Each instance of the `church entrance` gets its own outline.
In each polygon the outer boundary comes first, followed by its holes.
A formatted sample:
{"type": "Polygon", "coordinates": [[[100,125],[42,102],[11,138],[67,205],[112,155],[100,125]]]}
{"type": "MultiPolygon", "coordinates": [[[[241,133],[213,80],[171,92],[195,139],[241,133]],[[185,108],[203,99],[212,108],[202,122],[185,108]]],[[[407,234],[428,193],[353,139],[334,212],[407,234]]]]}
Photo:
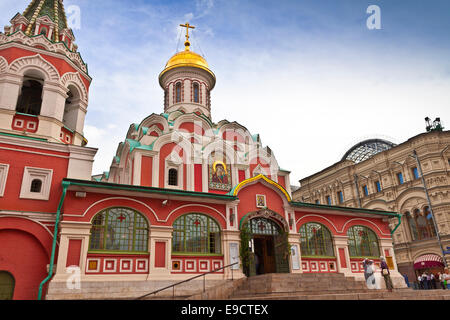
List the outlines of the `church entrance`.
{"type": "Polygon", "coordinates": [[[12,300],[13,296],[15,283],[14,278],[9,272],[4,271],[0,271],[0,300],[12,300]]]}
{"type": "Polygon", "coordinates": [[[254,275],[272,273],[289,273],[289,265],[288,258],[286,254],[287,250],[287,239],[284,237],[282,229],[276,222],[270,219],[261,217],[257,217],[249,220],[249,225],[252,238],[251,239],[251,249],[254,255],[254,263],[250,265],[250,276],[254,275]]]}

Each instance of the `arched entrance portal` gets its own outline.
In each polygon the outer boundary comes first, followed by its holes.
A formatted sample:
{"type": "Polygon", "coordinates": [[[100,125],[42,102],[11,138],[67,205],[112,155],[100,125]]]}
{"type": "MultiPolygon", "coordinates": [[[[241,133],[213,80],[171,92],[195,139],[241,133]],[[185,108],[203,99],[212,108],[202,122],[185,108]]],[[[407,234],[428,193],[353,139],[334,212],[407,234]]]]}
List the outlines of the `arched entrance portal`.
{"type": "Polygon", "coordinates": [[[287,235],[288,225],[284,218],[278,214],[268,209],[264,209],[259,211],[250,213],[243,218],[241,222],[241,227],[247,230],[249,238],[249,248],[248,253],[251,257],[248,268],[248,275],[251,276],[259,274],[274,273],[289,273],[289,249],[287,235]]]}
{"type": "Polygon", "coordinates": [[[15,282],[14,277],[8,272],[4,271],[0,271],[0,300],[12,300],[14,292],[15,282]]]}

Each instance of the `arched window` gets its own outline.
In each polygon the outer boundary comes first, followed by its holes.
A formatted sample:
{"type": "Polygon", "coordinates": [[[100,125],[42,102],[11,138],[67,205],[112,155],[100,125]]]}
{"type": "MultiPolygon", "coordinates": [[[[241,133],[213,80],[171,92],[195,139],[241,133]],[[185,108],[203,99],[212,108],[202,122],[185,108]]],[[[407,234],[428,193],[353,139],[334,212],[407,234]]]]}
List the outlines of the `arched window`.
{"type": "Polygon", "coordinates": [[[193,99],[195,103],[199,103],[199,85],[196,83],[194,83],[193,86],[193,99]]]}
{"type": "Polygon", "coordinates": [[[139,213],[131,209],[125,208],[109,208],[97,214],[92,221],[90,244],[89,249],[94,251],[98,250],[130,252],[148,252],[148,224],[145,218],[139,213]]]}
{"type": "Polygon", "coordinates": [[[42,27],[40,31],[40,34],[46,36],[47,36],[48,32],[48,29],[46,27],[42,27]]]}
{"type": "Polygon", "coordinates": [[[220,228],[217,222],[211,218],[205,215],[196,213],[190,213],[182,216],[176,219],[173,225],[172,253],[188,253],[211,254],[221,254],[221,237],[220,228]]]}
{"type": "Polygon", "coordinates": [[[23,83],[21,93],[18,99],[16,110],[17,112],[34,115],[39,115],[41,110],[42,98],[43,85],[39,81],[33,80],[25,80],[23,83]]]}
{"type": "Polygon", "coordinates": [[[182,102],[181,101],[181,91],[182,85],[181,87],[181,82],[177,82],[179,83],[176,83],[175,89],[176,93],[176,103],[182,102]]]}
{"type": "Polygon", "coordinates": [[[354,226],[349,228],[347,232],[348,240],[349,251],[351,257],[371,257],[378,258],[380,257],[380,253],[378,241],[376,234],[370,229],[364,226],[354,226]]]}
{"type": "Polygon", "coordinates": [[[432,219],[431,216],[428,216],[432,213],[431,212],[428,206],[427,206],[423,208],[424,214],[425,218],[426,216],[428,228],[430,236],[430,237],[434,237],[438,234],[436,234],[436,230],[432,219]]]}
{"type": "Polygon", "coordinates": [[[35,179],[31,181],[30,192],[35,193],[40,193],[42,189],[42,181],[39,179],[35,179]]]}
{"type": "Polygon", "coordinates": [[[334,256],[332,237],[331,232],[324,226],[318,223],[307,223],[302,225],[299,231],[301,236],[301,250],[302,256],[334,256]]]}
{"type": "Polygon", "coordinates": [[[78,114],[80,107],[81,96],[78,89],[75,86],[71,85],[68,88],[67,96],[65,103],[63,118],[63,124],[70,129],[75,131],[77,128],[78,114]]]}
{"type": "Polygon", "coordinates": [[[410,212],[406,212],[405,214],[407,218],[408,224],[410,229],[412,240],[414,240],[418,239],[418,235],[417,228],[415,220],[411,215],[410,212]]]}
{"type": "Polygon", "coordinates": [[[261,235],[280,235],[281,233],[281,229],[279,225],[273,221],[269,219],[263,218],[254,218],[250,220],[250,229],[252,234],[261,235]]]}
{"type": "Polygon", "coordinates": [[[172,168],[173,169],[169,169],[168,176],[168,184],[171,186],[177,186],[178,184],[178,172],[177,170],[172,168]]]}

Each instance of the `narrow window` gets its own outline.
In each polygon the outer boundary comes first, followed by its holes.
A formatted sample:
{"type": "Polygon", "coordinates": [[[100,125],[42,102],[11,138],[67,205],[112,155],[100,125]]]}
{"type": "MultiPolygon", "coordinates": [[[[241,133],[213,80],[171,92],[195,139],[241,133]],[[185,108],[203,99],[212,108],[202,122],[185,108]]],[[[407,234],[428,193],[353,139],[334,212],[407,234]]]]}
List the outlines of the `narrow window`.
{"type": "Polygon", "coordinates": [[[171,186],[177,186],[178,184],[178,171],[175,169],[170,169],[168,175],[168,184],[171,186]]]}
{"type": "Polygon", "coordinates": [[[375,187],[377,192],[381,192],[381,185],[380,181],[376,181],[375,183],[375,187]]]}
{"type": "Polygon", "coordinates": [[[338,191],[340,192],[337,192],[338,200],[339,198],[339,202],[341,205],[344,201],[343,195],[342,191],[338,191]]]}
{"type": "Polygon", "coordinates": [[[333,204],[331,202],[331,196],[327,196],[326,198],[328,206],[329,205],[333,204]]]}
{"type": "Polygon", "coordinates": [[[362,189],[363,189],[363,192],[364,196],[368,196],[369,194],[367,185],[364,185],[362,189]]]}
{"type": "Polygon", "coordinates": [[[181,84],[179,81],[176,85],[176,103],[182,102],[181,101],[181,84]]]}
{"type": "Polygon", "coordinates": [[[48,32],[48,29],[44,27],[42,28],[41,29],[40,34],[46,36],[47,36],[48,32]]]}
{"type": "Polygon", "coordinates": [[[38,179],[34,179],[31,184],[30,191],[31,192],[36,193],[40,193],[42,188],[42,181],[38,179]]]}
{"type": "Polygon", "coordinates": [[[199,103],[199,85],[196,83],[194,83],[193,88],[194,101],[195,103],[199,103]]]}
{"type": "Polygon", "coordinates": [[[412,168],[412,172],[414,179],[418,179],[419,177],[419,175],[417,167],[413,167],[415,168],[412,168]]]}
{"type": "Polygon", "coordinates": [[[320,200],[318,199],[316,199],[315,202],[315,204],[320,204],[320,200]]]}
{"type": "Polygon", "coordinates": [[[402,185],[404,182],[403,175],[400,171],[398,174],[397,172],[397,179],[399,184],[402,185]]]}
{"type": "Polygon", "coordinates": [[[23,83],[22,90],[17,102],[16,111],[22,113],[34,115],[39,115],[41,110],[43,85],[39,82],[34,80],[25,80],[23,83]]]}

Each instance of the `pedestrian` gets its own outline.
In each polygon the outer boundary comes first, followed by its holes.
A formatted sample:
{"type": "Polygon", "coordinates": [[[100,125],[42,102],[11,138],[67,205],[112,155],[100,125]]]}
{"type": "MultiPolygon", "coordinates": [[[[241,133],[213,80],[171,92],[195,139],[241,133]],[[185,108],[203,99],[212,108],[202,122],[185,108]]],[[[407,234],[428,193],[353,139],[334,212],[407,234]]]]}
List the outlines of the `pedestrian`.
{"type": "Polygon", "coordinates": [[[392,281],[390,277],[390,272],[387,264],[384,257],[382,256],[380,256],[380,260],[381,262],[380,266],[381,268],[381,272],[383,276],[385,281],[386,287],[389,291],[390,292],[392,292],[393,288],[392,281]]]}
{"type": "Polygon", "coordinates": [[[408,276],[405,272],[403,275],[405,282],[406,283],[409,288],[410,286],[408,276]]]}
{"type": "Polygon", "coordinates": [[[418,285],[419,289],[423,289],[423,284],[422,277],[419,273],[417,280],[418,280],[418,285]]]}
{"type": "Polygon", "coordinates": [[[427,272],[427,281],[426,279],[427,283],[427,289],[430,290],[432,289],[432,284],[430,272],[427,272]]]}
{"type": "Polygon", "coordinates": [[[433,290],[434,289],[436,289],[436,278],[434,274],[432,272],[430,276],[431,278],[431,282],[433,290]]]}
{"type": "Polygon", "coordinates": [[[444,283],[444,277],[443,273],[439,272],[438,273],[438,278],[442,289],[444,290],[446,289],[446,285],[444,283]]]}
{"type": "Polygon", "coordinates": [[[422,280],[424,289],[426,290],[428,289],[427,276],[426,272],[425,271],[422,275],[422,280]]]}
{"type": "Polygon", "coordinates": [[[443,273],[444,279],[444,284],[448,290],[449,288],[450,290],[450,276],[448,268],[445,268],[444,271],[444,275],[443,273]]]}

